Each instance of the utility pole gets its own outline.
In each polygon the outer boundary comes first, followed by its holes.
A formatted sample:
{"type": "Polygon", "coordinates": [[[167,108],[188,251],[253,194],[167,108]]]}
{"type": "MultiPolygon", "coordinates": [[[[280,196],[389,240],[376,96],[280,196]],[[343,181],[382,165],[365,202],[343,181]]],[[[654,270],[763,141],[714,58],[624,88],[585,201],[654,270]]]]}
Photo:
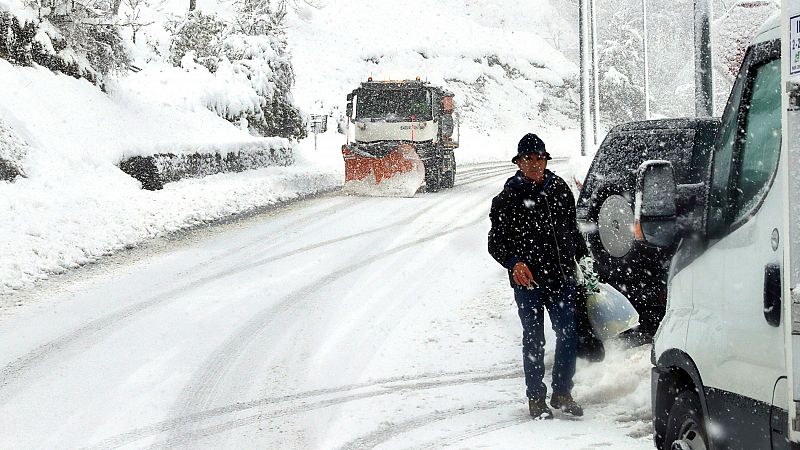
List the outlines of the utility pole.
{"type": "Polygon", "coordinates": [[[581,135],[581,155],[586,157],[589,143],[588,140],[589,129],[591,125],[590,118],[589,83],[589,55],[588,46],[589,46],[587,17],[588,13],[587,8],[587,0],[579,0],[578,4],[579,26],[579,50],[580,72],[580,99],[579,103],[580,109],[581,135]]]}
{"type": "Polygon", "coordinates": [[[646,0],[642,0],[643,35],[643,51],[644,89],[645,111],[645,119],[650,119],[650,106],[649,83],[649,70],[648,47],[648,40],[647,17],[648,14],[646,0]]]}
{"type": "Polygon", "coordinates": [[[695,21],[694,25],[695,47],[695,109],[697,117],[711,117],[713,113],[713,80],[710,25],[710,19],[712,15],[712,9],[711,0],[694,0],[694,15],[695,21]]]}
{"type": "Polygon", "coordinates": [[[591,36],[589,42],[591,52],[592,96],[593,138],[593,142],[596,147],[599,143],[599,139],[600,125],[599,127],[600,113],[599,86],[599,77],[598,64],[599,66],[597,39],[597,29],[596,12],[595,8],[596,4],[596,0],[590,0],[589,9],[589,14],[591,26],[591,36]]]}

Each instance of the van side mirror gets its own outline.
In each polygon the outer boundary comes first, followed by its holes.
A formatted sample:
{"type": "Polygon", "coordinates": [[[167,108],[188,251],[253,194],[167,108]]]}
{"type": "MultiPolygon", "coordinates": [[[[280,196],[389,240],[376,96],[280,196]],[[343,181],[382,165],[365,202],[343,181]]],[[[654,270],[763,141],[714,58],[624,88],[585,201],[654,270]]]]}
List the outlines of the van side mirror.
{"type": "Polygon", "coordinates": [[[659,247],[669,247],[674,243],[677,237],[677,187],[672,164],[668,161],[658,160],[650,160],[641,164],[638,170],[637,178],[635,204],[635,234],[637,239],[659,247]]]}

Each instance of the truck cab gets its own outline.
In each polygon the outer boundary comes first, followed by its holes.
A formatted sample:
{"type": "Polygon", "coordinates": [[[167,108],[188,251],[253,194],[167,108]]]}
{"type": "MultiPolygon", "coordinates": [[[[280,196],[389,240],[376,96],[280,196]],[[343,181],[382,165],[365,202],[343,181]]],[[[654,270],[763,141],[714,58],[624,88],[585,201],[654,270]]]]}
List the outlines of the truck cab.
{"type": "Polygon", "coordinates": [[[800,16],[800,0],[790,0],[779,16],[771,17],[750,45],[729,98],[714,144],[705,181],[678,186],[670,161],[647,161],[638,168],[634,227],[649,243],[666,247],[678,243],[670,268],[667,310],[655,336],[652,352],[652,402],[655,445],[660,449],[757,449],[798,448],[800,425],[796,419],[800,390],[794,387],[795,379],[800,380],[800,361],[794,355],[800,347],[800,303],[793,307],[790,273],[800,267],[792,258],[792,243],[799,240],[795,212],[800,187],[796,181],[800,166],[798,125],[797,92],[788,55],[796,59],[800,24],[791,38],[789,24],[800,16]]]}

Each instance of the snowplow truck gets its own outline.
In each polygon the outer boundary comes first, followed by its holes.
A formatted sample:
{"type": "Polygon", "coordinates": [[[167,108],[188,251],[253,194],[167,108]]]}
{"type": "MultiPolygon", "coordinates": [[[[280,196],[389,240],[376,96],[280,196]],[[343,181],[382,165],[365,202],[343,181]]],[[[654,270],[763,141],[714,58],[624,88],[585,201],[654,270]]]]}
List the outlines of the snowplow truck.
{"type": "Polygon", "coordinates": [[[421,187],[430,192],[453,187],[456,170],[454,151],[458,146],[458,133],[453,100],[454,94],[432,84],[418,80],[386,81],[373,81],[369,79],[348,95],[346,109],[348,142],[342,148],[345,165],[345,190],[369,195],[396,194],[413,196],[421,187]],[[353,141],[349,140],[350,121],[353,121],[353,141]]]}

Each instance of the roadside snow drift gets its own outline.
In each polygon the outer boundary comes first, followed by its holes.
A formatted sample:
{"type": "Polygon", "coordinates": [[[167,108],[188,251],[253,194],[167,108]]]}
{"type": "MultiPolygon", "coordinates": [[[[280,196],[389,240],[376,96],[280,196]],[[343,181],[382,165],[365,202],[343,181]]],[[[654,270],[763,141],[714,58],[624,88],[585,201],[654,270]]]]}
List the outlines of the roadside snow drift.
{"type": "Polygon", "coordinates": [[[34,281],[96,260],[119,249],[137,245],[145,239],[265,205],[332,188],[341,183],[338,172],[326,165],[261,169],[239,174],[225,174],[168,184],[163,191],[156,193],[141,190],[139,182],[125,174],[115,165],[125,156],[150,154],[161,151],[176,153],[203,150],[232,151],[244,146],[289,147],[290,143],[283,139],[253,137],[188,98],[181,104],[167,103],[147,88],[161,83],[144,83],[135,76],[110,86],[108,95],[89,82],[57,74],[41,68],[18,68],[0,59],[0,115],[11,132],[1,134],[2,146],[13,148],[16,153],[12,154],[27,176],[12,183],[0,183],[0,210],[8,212],[0,226],[0,255],[0,295],[32,285],[34,281]],[[17,145],[22,140],[28,147],[17,145]]]}

